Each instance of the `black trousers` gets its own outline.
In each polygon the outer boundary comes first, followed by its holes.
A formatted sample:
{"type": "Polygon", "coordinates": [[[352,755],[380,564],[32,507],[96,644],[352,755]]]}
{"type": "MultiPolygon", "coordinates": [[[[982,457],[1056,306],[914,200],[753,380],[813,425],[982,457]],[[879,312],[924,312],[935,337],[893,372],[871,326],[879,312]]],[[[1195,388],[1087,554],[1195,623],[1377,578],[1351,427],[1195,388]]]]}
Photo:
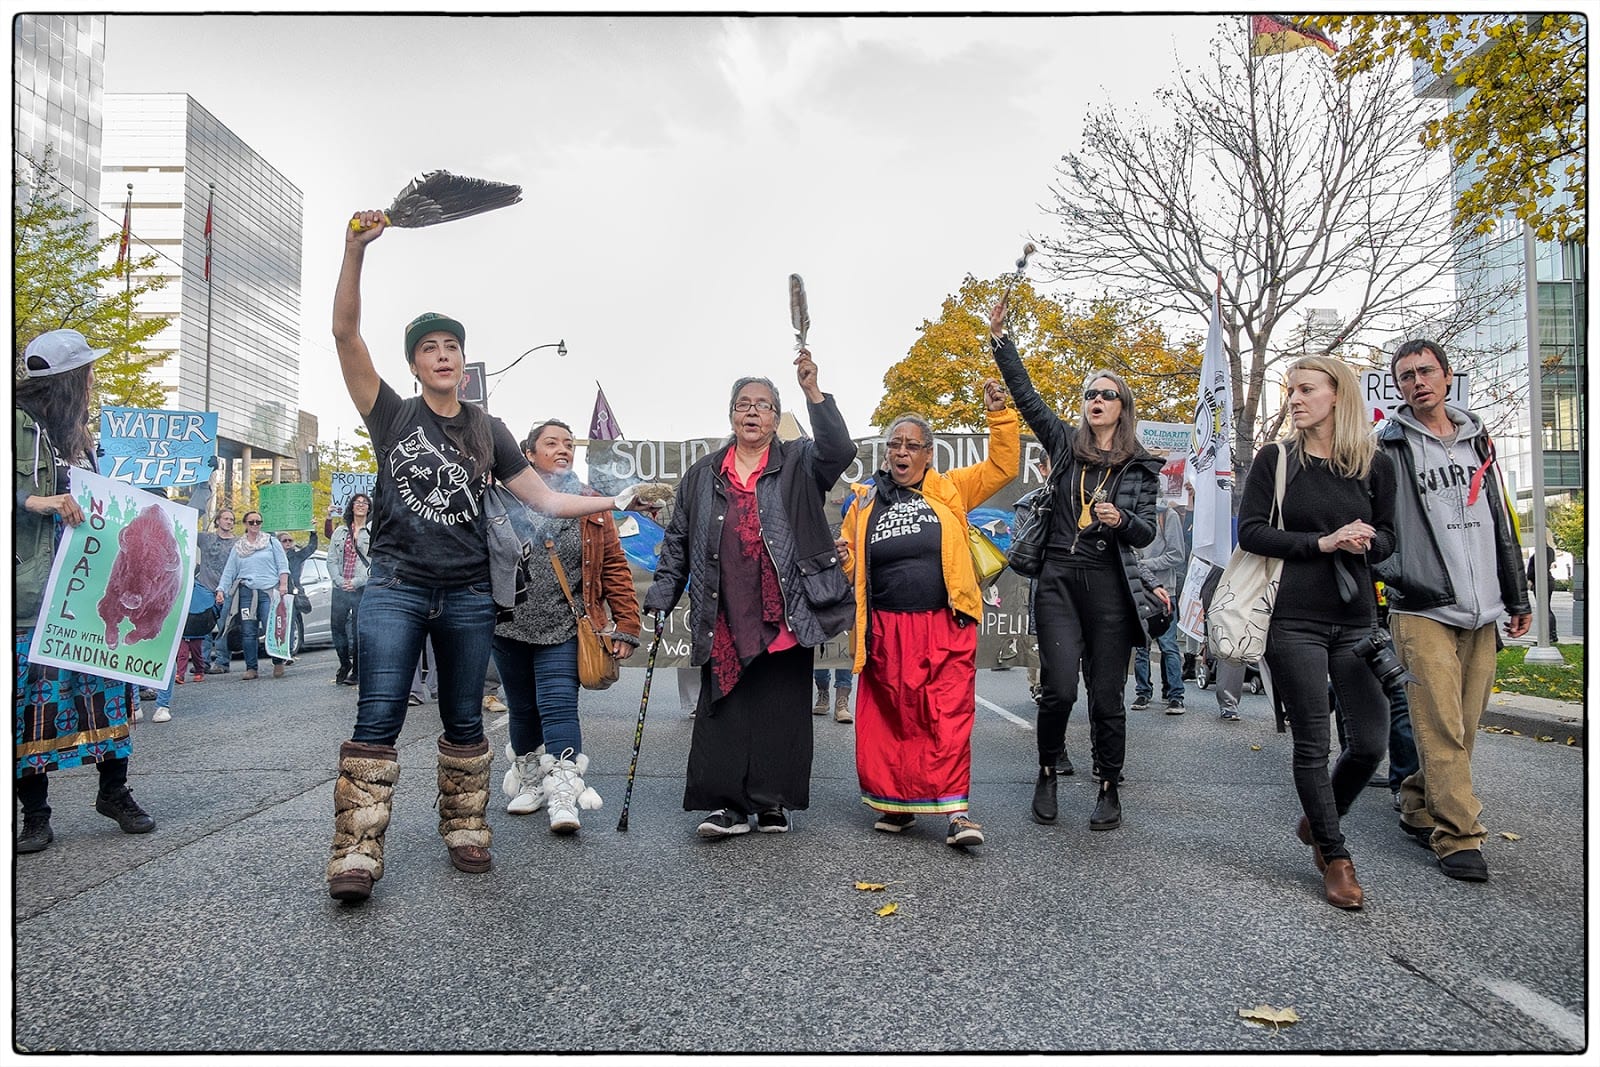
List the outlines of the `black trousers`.
{"type": "Polygon", "coordinates": [[[1117,782],[1124,764],[1126,733],[1124,697],[1129,663],[1137,621],[1124,576],[1115,560],[1101,566],[1065,566],[1047,558],[1037,582],[1034,602],[1041,670],[1041,695],[1037,720],[1037,737],[1040,765],[1053,767],[1063,752],[1066,724],[1076,700],[1080,667],[1086,682],[1095,774],[1103,781],[1117,782]]]}
{"type": "Polygon", "coordinates": [[[1370,632],[1370,625],[1351,626],[1277,617],[1270,624],[1265,655],[1273,688],[1285,704],[1293,736],[1293,780],[1314,839],[1325,860],[1350,859],[1340,827],[1340,817],[1348,811],[1384,757],[1390,725],[1389,703],[1379,682],[1365,662],[1351,652],[1351,647],[1370,632]],[[1330,775],[1330,678],[1334,695],[1342,712],[1347,742],[1330,775]]]}

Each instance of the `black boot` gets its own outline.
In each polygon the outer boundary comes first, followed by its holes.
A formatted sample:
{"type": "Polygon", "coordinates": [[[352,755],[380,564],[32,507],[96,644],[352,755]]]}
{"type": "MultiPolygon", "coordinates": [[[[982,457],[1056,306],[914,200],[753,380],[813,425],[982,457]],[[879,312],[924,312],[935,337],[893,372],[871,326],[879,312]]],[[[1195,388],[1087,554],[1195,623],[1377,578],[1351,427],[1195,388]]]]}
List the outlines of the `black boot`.
{"type": "Polygon", "coordinates": [[[1122,816],[1116,783],[1107,781],[1103,784],[1089,822],[1090,829],[1095,831],[1116,829],[1121,826],[1122,816]]]}
{"type": "Polygon", "coordinates": [[[53,836],[48,811],[42,814],[24,813],[22,828],[16,839],[15,847],[18,854],[43,851],[53,840],[53,836]]]}
{"type": "Polygon", "coordinates": [[[1058,775],[1054,768],[1042,765],[1035,787],[1031,808],[1032,817],[1036,822],[1047,825],[1055,823],[1058,813],[1057,795],[1058,775]]]}

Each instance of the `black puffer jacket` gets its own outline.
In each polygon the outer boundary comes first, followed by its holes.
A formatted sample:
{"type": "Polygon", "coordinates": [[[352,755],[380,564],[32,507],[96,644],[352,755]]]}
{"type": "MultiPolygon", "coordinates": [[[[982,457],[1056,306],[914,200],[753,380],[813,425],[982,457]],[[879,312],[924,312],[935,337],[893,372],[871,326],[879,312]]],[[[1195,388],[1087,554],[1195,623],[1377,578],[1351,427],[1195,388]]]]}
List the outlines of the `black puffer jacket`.
{"type": "MultiPolygon", "coordinates": [[[[854,595],[842,568],[824,512],[825,496],[858,453],[831,394],[818,403],[807,405],[815,440],[773,441],[766,466],[757,482],[756,495],[762,534],[779,578],[788,626],[802,646],[815,647],[849,628],[854,618],[854,595]]],[[[721,468],[732,443],[691,465],[677,488],[672,519],[665,533],[654,580],[643,602],[644,612],[669,611],[690,585],[691,664],[701,666],[710,660],[720,589],[720,567],[715,555],[730,491],[721,468]]]]}
{"type": "MultiPolygon", "coordinates": [[[[1156,537],[1156,505],[1161,461],[1145,452],[1116,469],[1110,499],[1124,518],[1123,525],[1104,534],[1115,540],[1122,571],[1137,618],[1148,634],[1149,624],[1164,615],[1162,606],[1140,577],[1139,550],[1150,544],[1156,537]]],[[[1009,336],[992,343],[993,357],[1022,417],[1050,456],[1052,476],[1058,500],[1067,499],[1060,481],[1071,465],[1071,443],[1076,427],[1057,416],[1035,389],[1009,336]]],[[[1133,643],[1143,643],[1145,633],[1129,635],[1133,643]]]]}

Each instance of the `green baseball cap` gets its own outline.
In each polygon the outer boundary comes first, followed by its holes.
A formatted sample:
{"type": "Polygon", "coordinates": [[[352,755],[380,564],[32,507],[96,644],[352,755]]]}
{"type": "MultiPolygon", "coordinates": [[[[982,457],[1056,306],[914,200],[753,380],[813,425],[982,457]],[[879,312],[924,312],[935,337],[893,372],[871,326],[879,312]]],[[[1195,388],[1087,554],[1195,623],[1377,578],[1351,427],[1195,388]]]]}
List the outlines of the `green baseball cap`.
{"type": "Polygon", "coordinates": [[[464,351],[465,339],[465,330],[459,321],[435,312],[427,312],[418,316],[408,324],[405,330],[405,354],[409,363],[417,345],[424,336],[432,332],[441,331],[452,334],[458,339],[464,351]]]}

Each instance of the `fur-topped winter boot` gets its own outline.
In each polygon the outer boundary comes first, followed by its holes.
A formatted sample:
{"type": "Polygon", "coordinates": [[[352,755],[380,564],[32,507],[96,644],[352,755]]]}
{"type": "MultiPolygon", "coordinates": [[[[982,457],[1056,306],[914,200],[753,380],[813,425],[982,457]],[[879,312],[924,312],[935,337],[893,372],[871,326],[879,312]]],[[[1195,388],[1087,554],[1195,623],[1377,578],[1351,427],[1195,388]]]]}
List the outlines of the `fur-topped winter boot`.
{"type": "Polygon", "coordinates": [[[485,818],[488,796],[488,781],[492,758],[486,738],[468,746],[454,744],[441,737],[438,742],[438,790],[439,830],[447,845],[452,865],[466,873],[483,873],[490,870],[492,862],[489,848],[492,834],[485,818]]]}
{"type": "Polygon", "coordinates": [[[331,897],[350,902],[365,901],[370,895],[374,883],[382,877],[384,836],[391,817],[393,789],[400,772],[395,747],[347,741],[341,746],[339,772],[334,788],[335,824],[331,858],[325,871],[331,897]]]}
{"type": "Polygon", "coordinates": [[[558,834],[574,834],[580,827],[578,810],[598,810],[603,802],[595,790],[585,785],[584,779],[589,763],[588,757],[569,748],[563,751],[560,760],[545,753],[539,764],[545,773],[544,792],[551,831],[558,834]]]}
{"type": "Polygon", "coordinates": [[[541,768],[541,760],[547,749],[542,745],[529,753],[518,757],[509,741],[506,746],[506,756],[512,762],[502,779],[502,792],[511,799],[506,808],[507,812],[513,814],[527,814],[538,810],[545,803],[544,786],[544,773],[541,768]]]}

